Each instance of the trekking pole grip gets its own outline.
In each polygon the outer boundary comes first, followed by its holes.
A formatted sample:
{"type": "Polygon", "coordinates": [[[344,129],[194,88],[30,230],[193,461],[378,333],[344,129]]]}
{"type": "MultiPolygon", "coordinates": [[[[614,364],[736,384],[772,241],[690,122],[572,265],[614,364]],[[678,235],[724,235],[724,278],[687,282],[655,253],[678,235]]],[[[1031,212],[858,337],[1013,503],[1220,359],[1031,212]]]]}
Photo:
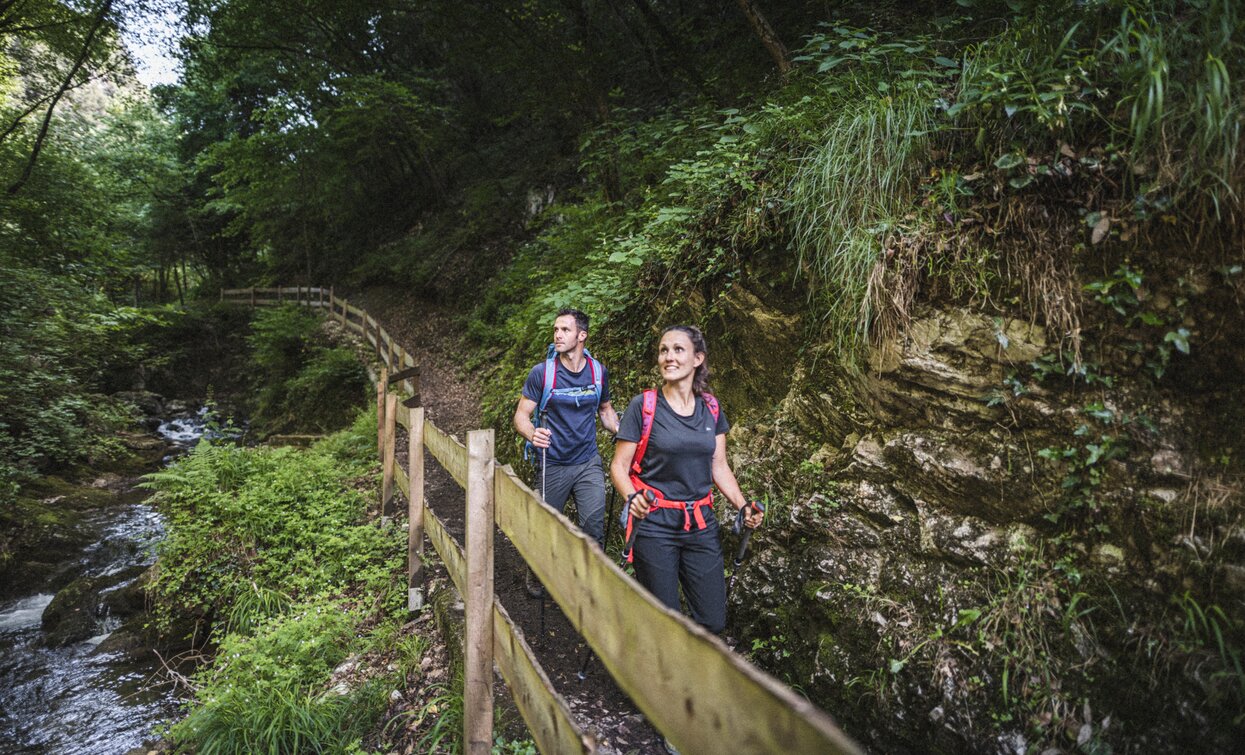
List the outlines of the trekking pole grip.
{"type": "Polygon", "coordinates": [[[737,567],[741,565],[745,557],[749,541],[755,528],[747,527],[744,521],[748,507],[750,506],[761,512],[765,511],[764,505],[759,501],[754,501],[747,504],[739,510],[736,520],[736,531],[740,536],[740,543],[737,555],[734,561],[734,566],[737,567]]]}
{"type": "MultiPolygon", "coordinates": [[[[632,551],[635,539],[638,532],[638,525],[633,525],[630,534],[624,546],[623,553],[624,561],[628,558],[632,551]]],[[[645,489],[642,493],[643,496],[650,505],[656,500],[656,496],[651,490],[645,489]]],[[[626,498],[626,503],[629,509],[632,499],[639,491],[626,498]]]]}

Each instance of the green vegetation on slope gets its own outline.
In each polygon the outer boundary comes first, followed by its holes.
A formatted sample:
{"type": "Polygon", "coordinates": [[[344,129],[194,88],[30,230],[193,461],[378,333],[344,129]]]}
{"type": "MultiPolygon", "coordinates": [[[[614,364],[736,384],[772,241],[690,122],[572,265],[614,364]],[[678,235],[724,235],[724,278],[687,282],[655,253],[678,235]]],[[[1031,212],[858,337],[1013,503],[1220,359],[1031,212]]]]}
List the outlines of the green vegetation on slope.
{"type": "Polygon", "coordinates": [[[375,724],[385,707],[387,693],[421,658],[417,649],[403,655],[397,675],[376,672],[367,683],[341,692],[329,688],[332,671],[350,655],[389,650],[405,612],[404,568],[405,536],[396,528],[380,528],[364,517],[375,486],[375,415],[359,414],[353,426],[305,450],[250,448],[207,442],[166,471],[148,475],[157,506],[168,522],[169,536],[160,546],[158,574],[151,588],[158,619],[166,623],[181,615],[199,616],[216,651],[215,660],[196,673],[187,717],[169,731],[176,743],[195,752],[249,752],[350,751],[375,724]]]}

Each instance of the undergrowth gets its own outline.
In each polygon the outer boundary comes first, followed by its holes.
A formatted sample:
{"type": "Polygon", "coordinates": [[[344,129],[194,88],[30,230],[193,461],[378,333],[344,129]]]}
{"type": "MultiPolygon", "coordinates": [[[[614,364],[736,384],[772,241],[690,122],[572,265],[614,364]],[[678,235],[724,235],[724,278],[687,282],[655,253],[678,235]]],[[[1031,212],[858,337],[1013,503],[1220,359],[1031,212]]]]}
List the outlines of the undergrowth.
{"type": "Polygon", "coordinates": [[[252,425],[261,434],[302,431],[321,432],[337,429],[347,424],[367,385],[366,371],[353,350],[343,345],[324,345],[319,331],[323,320],[304,308],[289,305],[257,311],[247,340],[252,353],[253,378],[256,397],[252,425]]]}
{"type": "MultiPolygon", "coordinates": [[[[304,450],[241,447],[207,440],[167,470],[149,475],[145,484],[155,490],[155,504],[165,517],[170,534],[160,546],[157,575],[151,587],[157,621],[167,626],[178,616],[197,616],[207,627],[216,651],[214,661],[195,674],[187,717],[170,729],[170,736],[185,751],[220,753],[354,752],[386,707],[387,691],[395,685],[394,672],[382,671],[363,683],[341,688],[329,685],[331,672],[351,654],[387,649],[404,618],[404,580],[405,536],[392,527],[379,527],[365,517],[374,487],[375,415],[363,413],[352,426],[304,450]]],[[[399,652],[401,678],[420,662],[416,654],[399,652]]]]}

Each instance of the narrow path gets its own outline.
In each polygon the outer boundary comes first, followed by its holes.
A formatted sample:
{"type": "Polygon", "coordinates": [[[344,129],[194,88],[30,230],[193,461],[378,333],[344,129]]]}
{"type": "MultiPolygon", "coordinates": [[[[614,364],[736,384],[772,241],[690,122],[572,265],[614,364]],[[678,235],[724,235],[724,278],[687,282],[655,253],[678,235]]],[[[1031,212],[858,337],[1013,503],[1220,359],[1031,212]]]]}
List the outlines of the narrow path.
{"type": "MultiPolygon", "coordinates": [[[[556,689],[563,695],[583,727],[595,735],[600,753],[655,754],[666,753],[660,734],[651,727],[596,659],[590,661],[584,681],[577,678],[586,646],[552,599],[545,598],[542,633],[542,602],[527,595],[524,584],[525,562],[504,536],[498,533],[495,557],[495,591],[517,625],[521,628],[556,689]]],[[[428,416],[439,427],[464,439],[466,431],[482,427],[478,387],[463,373],[461,357],[463,328],[442,310],[410,299],[405,291],[394,289],[373,289],[351,300],[367,309],[399,343],[409,350],[421,366],[421,397],[428,416]]],[[[464,492],[429,454],[425,456],[427,502],[461,544],[464,530],[464,492]]],[[[400,465],[406,466],[405,439],[396,443],[400,465]]]]}

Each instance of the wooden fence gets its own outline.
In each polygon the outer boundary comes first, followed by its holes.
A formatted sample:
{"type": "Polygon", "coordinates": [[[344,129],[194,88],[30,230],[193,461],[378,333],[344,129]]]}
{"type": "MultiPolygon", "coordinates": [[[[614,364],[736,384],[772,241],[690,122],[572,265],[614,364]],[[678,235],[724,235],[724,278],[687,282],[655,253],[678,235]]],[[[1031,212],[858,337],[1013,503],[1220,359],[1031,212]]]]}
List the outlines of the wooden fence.
{"type": "Polygon", "coordinates": [[[386,511],[395,484],[408,499],[408,605],[413,611],[422,605],[423,534],[427,535],[465,601],[464,752],[491,752],[493,707],[492,686],[494,662],[505,679],[540,751],[546,753],[594,753],[596,744],[577,724],[565,700],[552,686],[523,635],[493,593],[493,532],[496,525],[511,541],[612,676],[650,721],[684,754],[715,755],[722,753],[857,753],[861,751],[824,712],[729,649],[719,638],[663,605],[609,559],[599,546],[557,511],[545,505],[511,470],[495,462],[493,430],[470,431],[466,446],[434,425],[419,406],[402,407],[398,396],[388,391],[388,369],[409,370],[415,364],[369,316],[323,288],[225,290],[221,299],[258,306],[291,300],[324,309],[373,343],[385,367],[378,383],[378,444],[383,466],[382,498],[386,511]],[[450,536],[443,522],[424,505],[424,451],[425,447],[466,491],[465,550],[450,536]],[[398,423],[407,428],[409,472],[395,462],[394,447],[398,423]]]}

